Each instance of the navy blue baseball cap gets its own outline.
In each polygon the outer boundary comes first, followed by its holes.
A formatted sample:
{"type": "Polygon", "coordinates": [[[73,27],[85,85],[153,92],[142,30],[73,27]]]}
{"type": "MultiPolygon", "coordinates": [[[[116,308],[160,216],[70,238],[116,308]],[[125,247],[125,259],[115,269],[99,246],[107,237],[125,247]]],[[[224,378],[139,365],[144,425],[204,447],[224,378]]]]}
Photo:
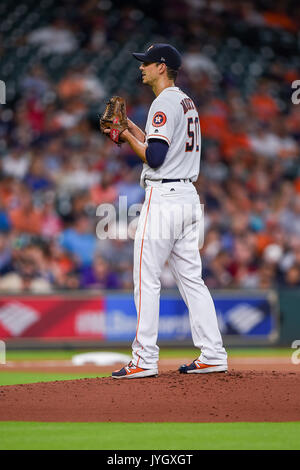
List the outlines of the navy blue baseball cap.
{"type": "Polygon", "coordinates": [[[181,61],[181,56],[177,49],[171,45],[167,44],[158,43],[152,45],[148,47],[145,53],[131,53],[137,60],[147,63],[151,63],[155,62],[160,63],[165,63],[169,67],[174,70],[178,70],[180,68],[182,60],[181,61]]]}

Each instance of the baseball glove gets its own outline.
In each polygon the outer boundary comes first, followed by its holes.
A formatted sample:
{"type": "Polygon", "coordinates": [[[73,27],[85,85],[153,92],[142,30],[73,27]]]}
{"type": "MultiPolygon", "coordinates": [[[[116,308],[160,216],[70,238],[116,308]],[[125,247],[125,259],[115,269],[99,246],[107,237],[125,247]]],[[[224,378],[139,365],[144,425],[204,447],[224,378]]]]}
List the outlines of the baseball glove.
{"type": "Polygon", "coordinates": [[[126,111],[126,106],[125,101],[122,97],[114,96],[107,102],[103,115],[99,116],[100,120],[100,129],[103,134],[105,130],[110,129],[110,133],[105,135],[108,135],[112,141],[119,145],[123,142],[121,138],[121,133],[126,129],[128,129],[128,125],[126,111]]]}

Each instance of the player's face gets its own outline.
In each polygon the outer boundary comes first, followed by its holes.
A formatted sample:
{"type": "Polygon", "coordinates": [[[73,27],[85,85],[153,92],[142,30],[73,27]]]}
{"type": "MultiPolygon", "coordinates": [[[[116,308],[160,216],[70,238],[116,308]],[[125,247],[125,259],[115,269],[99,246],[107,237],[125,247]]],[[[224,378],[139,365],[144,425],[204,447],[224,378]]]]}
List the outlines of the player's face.
{"type": "Polygon", "coordinates": [[[156,63],[149,63],[143,62],[139,68],[141,70],[142,74],[142,82],[151,86],[155,83],[159,76],[158,64],[156,63]]]}

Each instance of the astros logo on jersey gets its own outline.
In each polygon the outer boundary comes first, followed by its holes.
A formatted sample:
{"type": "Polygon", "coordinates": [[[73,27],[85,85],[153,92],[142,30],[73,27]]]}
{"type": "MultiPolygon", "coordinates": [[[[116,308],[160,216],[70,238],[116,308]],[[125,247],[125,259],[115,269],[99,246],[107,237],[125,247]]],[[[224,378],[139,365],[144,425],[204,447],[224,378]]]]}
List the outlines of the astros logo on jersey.
{"type": "Polygon", "coordinates": [[[155,127],[159,127],[163,126],[166,122],[167,120],[166,115],[162,112],[158,111],[160,112],[156,112],[153,117],[152,124],[155,127]]]}

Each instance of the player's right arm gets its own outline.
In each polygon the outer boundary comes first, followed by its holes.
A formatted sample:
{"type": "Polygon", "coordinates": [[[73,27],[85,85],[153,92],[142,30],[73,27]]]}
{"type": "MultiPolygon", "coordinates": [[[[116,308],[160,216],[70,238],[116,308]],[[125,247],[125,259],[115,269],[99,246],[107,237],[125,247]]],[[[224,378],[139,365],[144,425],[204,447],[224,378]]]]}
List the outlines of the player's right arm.
{"type": "MultiPolygon", "coordinates": [[[[123,131],[121,135],[122,140],[128,143],[132,149],[143,162],[144,163],[148,163],[146,157],[146,152],[148,145],[145,138],[145,134],[141,130],[141,129],[128,119],[128,128],[123,131]]],[[[108,128],[104,130],[104,134],[110,134],[110,129],[108,128]]]]}
{"type": "Polygon", "coordinates": [[[138,140],[143,143],[145,142],[146,134],[132,121],[128,118],[127,119],[128,125],[128,129],[134,137],[138,140]]]}
{"type": "Polygon", "coordinates": [[[144,163],[147,163],[146,155],[146,151],[148,146],[144,141],[145,140],[141,141],[129,130],[131,129],[126,129],[122,132],[121,136],[122,140],[126,141],[130,146],[132,149],[144,163]]]}
{"type": "Polygon", "coordinates": [[[168,144],[164,141],[160,139],[152,139],[147,142],[141,142],[126,128],[122,133],[122,140],[126,141],[143,162],[148,164],[150,167],[155,168],[159,167],[165,160],[168,149],[168,144]]]}

